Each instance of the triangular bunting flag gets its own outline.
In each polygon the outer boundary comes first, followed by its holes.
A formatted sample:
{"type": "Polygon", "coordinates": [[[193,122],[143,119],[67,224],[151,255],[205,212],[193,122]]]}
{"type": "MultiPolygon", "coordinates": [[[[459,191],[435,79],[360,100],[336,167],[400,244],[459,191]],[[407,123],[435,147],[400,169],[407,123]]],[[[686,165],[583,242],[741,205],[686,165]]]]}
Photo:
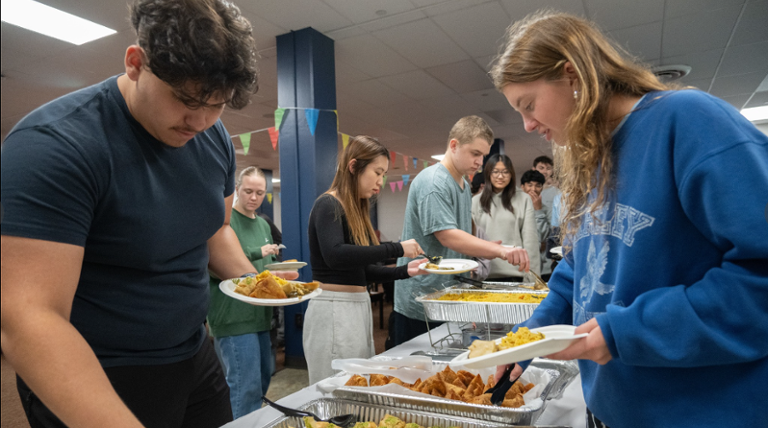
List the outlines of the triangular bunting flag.
{"type": "Polygon", "coordinates": [[[239,135],[240,140],[243,147],[244,153],[244,154],[248,154],[251,137],[251,133],[245,133],[239,135]]]}
{"type": "Polygon", "coordinates": [[[390,150],[391,160],[391,164],[392,168],[395,168],[396,157],[396,153],[393,149],[391,152],[390,150]]]}
{"type": "Polygon", "coordinates": [[[473,174],[475,173],[471,174],[468,176],[469,180],[467,181],[472,182],[473,178],[475,174],[473,174]]]}
{"type": "Polygon", "coordinates": [[[274,151],[276,148],[278,143],[279,135],[279,131],[275,128],[273,127],[268,129],[268,131],[272,145],[274,151]]]}
{"type": "Polygon", "coordinates": [[[382,187],[385,185],[386,185],[387,180],[387,176],[385,175],[381,178],[383,178],[382,187]]]}
{"type": "Polygon", "coordinates": [[[311,134],[314,136],[317,125],[319,114],[319,110],[312,108],[305,109],[305,114],[306,118],[311,134]]]}
{"type": "Polygon", "coordinates": [[[274,113],[275,119],[275,127],[279,132],[279,130],[281,126],[285,111],[285,109],[283,108],[277,108],[274,113]]]}
{"type": "Polygon", "coordinates": [[[270,204],[272,203],[273,195],[272,193],[268,193],[266,194],[267,198],[267,199],[270,204]]]}
{"type": "Polygon", "coordinates": [[[395,192],[396,184],[396,182],[390,182],[390,187],[393,193],[395,192]]]}
{"type": "Polygon", "coordinates": [[[404,166],[406,171],[408,171],[408,159],[407,155],[403,155],[403,160],[404,166]]]}
{"type": "Polygon", "coordinates": [[[402,180],[403,178],[404,185],[407,185],[409,181],[410,177],[410,175],[402,175],[402,180]]]}
{"type": "Polygon", "coordinates": [[[403,185],[403,181],[401,180],[396,183],[399,190],[402,191],[403,185]]]}
{"type": "Polygon", "coordinates": [[[349,143],[350,136],[346,134],[342,133],[342,138],[343,150],[344,148],[345,150],[349,143]]]}
{"type": "Polygon", "coordinates": [[[429,166],[429,162],[427,161],[423,161],[423,168],[427,168],[429,166]]]}
{"type": "Polygon", "coordinates": [[[418,159],[414,157],[413,160],[414,170],[418,169],[418,159]]]}

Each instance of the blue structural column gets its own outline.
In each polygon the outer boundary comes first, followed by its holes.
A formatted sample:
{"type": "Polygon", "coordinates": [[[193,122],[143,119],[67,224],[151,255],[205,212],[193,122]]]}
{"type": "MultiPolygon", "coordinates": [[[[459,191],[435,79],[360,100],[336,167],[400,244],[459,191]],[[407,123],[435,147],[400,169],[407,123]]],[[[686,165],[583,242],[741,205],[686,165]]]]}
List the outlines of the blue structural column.
{"type": "MultiPolygon", "coordinates": [[[[330,187],[335,171],[338,145],[337,132],[334,41],[310,27],[277,36],[278,107],[286,109],[279,132],[282,225],[283,241],[287,248],[284,252],[284,258],[310,262],[307,232],[309,215],[316,198],[330,187]],[[316,109],[318,113],[315,131],[311,132],[312,118],[306,114],[308,109],[316,109]]],[[[302,342],[303,316],[308,303],[303,303],[285,307],[286,366],[300,366],[305,364],[302,342]]],[[[311,264],[300,270],[300,281],[311,281],[311,264]]]]}

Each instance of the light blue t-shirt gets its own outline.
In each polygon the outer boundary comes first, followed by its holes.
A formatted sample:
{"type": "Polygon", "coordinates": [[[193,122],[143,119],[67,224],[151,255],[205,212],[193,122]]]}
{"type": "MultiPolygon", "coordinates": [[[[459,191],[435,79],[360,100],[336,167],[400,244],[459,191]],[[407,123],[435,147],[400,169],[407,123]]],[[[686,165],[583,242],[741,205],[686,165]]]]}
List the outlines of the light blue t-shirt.
{"type": "MultiPolygon", "coordinates": [[[[464,255],[441,245],[434,233],[442,230],[459,229],[471,234],[471,192],[469,183],[463,178],[464,189],[460,187],[445,166],[439,163],[420,172],[411,185],[405,212],[402,240],[415,239],[428,256],[442,256],[446,259],[453,258],[469,258],[464,255]]],[[[416,302],[414,296],[441,289],[442,284],[453,280],[451,276],[443,275],[422,275],[395,282],[395,311],[412,319],[424,319],[423,305],[416,302]]],[[[413,260],[403,257],[398,259],[397,265],[401,266],[413,260]]]]}

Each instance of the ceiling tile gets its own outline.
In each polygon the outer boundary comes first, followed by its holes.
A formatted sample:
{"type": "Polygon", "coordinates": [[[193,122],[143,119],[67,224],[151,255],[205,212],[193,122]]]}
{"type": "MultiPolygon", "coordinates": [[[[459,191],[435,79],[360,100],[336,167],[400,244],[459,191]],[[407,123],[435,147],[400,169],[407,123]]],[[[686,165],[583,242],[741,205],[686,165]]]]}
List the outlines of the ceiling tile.
{"type": "Polygon", "coordinates": [[[337,29],[349,26],[353,23],[322,1],[304,0],[269,0],[241,1],[237,4],[243,9],[256,14],[268,22],[287,31],[303,29],[307,27],[311,27],[323,33],[337,29]]]}
{"type": "Polygon", "coordinates": [[[416,67],[389,47],[371,35],[363,35],[363,36],[348,38],[336,42],[336,55],[339,60],[352,64],[361,71],[371,76],[378,77],[397,74],[416,69],[416,67]]]}
{"type": "Polygon", "coordinates": [[[468,59],[468,55],[443,32],[432,20],[423,19],[417,21],[373,33],[373,35],[389,46],[412,63],[422,68],[451,63],[468,59]]]}
{"type": "Polygon", "coordinates": [[[342,86],[350,83],[363,81],[371,78],[372,76],[364,73],[348,63],[341,60],[337,57],[335,63],[335,71],[337,86],[342,86]]]}
{"type": "Polygon", "coordinates": [[[486,3],[490,0],[439,0],[435,1],[431,0],[412,0],[415,5],[421,8],[428,16],[432,17],[446,14],[462,10],[486,3]]]}
{"type": "Polygon", "coordinates": [[[752,94],[760,84],[766,75],[764,71],[739,75],[723,77],[715,77],[710,94],[720,97],[727,97],[740,94],[752,94]]]}
{"type": "Polygon", "coordinates": [[[661,20],[648,24],[640,25],[633,27],[613,30],[609,33],[611,38],[619,44],[632,55],[640,58],[647,62],[661,57],[661,46],[662,24],[661,20]]]}
{"type": "Polygon", "coordinates": [[[368,80],[351,84],[346,89],[363,101],[374,106],[379,107],[409,102],[410,98],[406,97],[378,80],[368,80]]]}
{"type": "Polygon", "coordinates": [[[768,40],[768,1],[756,1],[746,3],[744,11],[731,41],[731,45],[738,45],[764,41],[768,40]]]}
{"type": "Polygon", "coordinates": [[[413,99],[418,100],[448,95],[453,93],[453,91],[422,70],[414,70],[414,71],[392,76],[383,77],[378,79],[392,88],[413,99]]]}
{"type": "Polygon", "coordinates": [[[545,7],[560,12],[564,12],[579,16],[586,16],[582,1],[568,0],[548,0],[544,3],[540,0],[501,0],[501,3],[504,7],[512,21],[516,21],[545,7]]]}
{"type": "Polygon", "coordinates": [[[461,94],[462,98],[469,102],[472,106],[482,111],[495,110],[507,108],[514,111],[510,106],[505,97],[500,93],[494,89],[486,89],[482,90],[471,92],[461,94]]]}
{"type": "Polygon", "coordinates": [[[374,2],[362,2],[358,0],[324,0],[325,3],[342,15],[354,23],[359,24],[371,21],[379,20],[389,15],[395,15],[412,10],[415,6],[408,0],[378,0],[374,2]],[[384,15],[380,15],[383,11],[384,15]]]}
{"type": "MultiPolygon", "coordinates": [[[[764,73],[768,71],[768,40],[761,42],[747,45],[729,46],[725,51],[724,57],[717,74],[718,77],[755,72],[762,72],[764,73]]],[[[768,22],[765,23],[768,27],[768,22]]]]}
{"type": "Polygon", "coordinates": [[[468,52],[472,52],[472,56],[490,55],[496,53],[502,41],[506,30],[511,22],[503,7],[497,2],[491,2],[459,11],[434,17],[434,21],[449,35],[451,39],[468,52]]]}
{"type": "Polygon", "coordinates": [[[33,59],[57,54],[77,47],[73,44],[59,40],[28,30],[9,24],[4,21],[0,23],[0,40],[2,40],[2,49],[8,48],[20,52],[24,52],[26,57],[33,59]]]}
{"type": "Polygon", "coordinates": [[[271,23],[254,13],[249,11],[244,11],[243,15],[248,19],[251,24],[253,36],[256,43],[257,49],[261,50],[267,48],[276,47],[276,36],[290,32],[285,28],[271,23]]]}
{"type": "Polygon", "coordinates": [[[607,31],[623,28],[627,28],[659,21],[662,21],[664,16],[664,0],[646,0],[642,1],[630,0],[584,0],[587,11],[591,19],[595,21],[602,30],[607,31]]]}
{"type": "Polygon", "coordinates": [[[359,26],[367,32],[372,32],[390,28],[393,27],[410,22],[417,21],[426,18],[427,16],[424,12],[417,10],[406,12],[395,15],[385,17],[381,19],[363,24],[359,26]]]}
{"type": "Polygon", "coordinates": [[[714,76],[721,59],[723,55],[724,49],[717,49],[708,51],[698,52],[677,56],[663,58],[660,65],[687,65],[691,67],[691,72],[684,78],[688,80],[710,79],[714,76]]]}
{"type": "Polygon", "coordinates": [[[737,94],[739,95],[725,96],[720,98],[727,102],[736,108],[736,109],[741,110],[745,105],[750,98],[751,94],[737,94]]]}
{"type": "Polygon", "coordinates": [[[434,67],[426,69],[427,72],[460,94],[470,92],[486,89],[492,89],[493,85],[487,74],[472,60],[434,67]]]}
{"type": "Polygon", "coordinates": [[[710,10],[714,10],[729,6],[740,6],[745,3],[745,0],[666,0],[665,11],[665,18],[674,18],[710,10]]]}
{"type": "Polygon", "coordinates": [[[683,55],[695,52],[725,48],[740,12],[740,6],[713,10],[666,20],[664,26],[662,44],[662,57],[683,55]]]}
{"type": "Polygon", "coordinates": [[[768,105],[768,91],[763,91],[761,92],[755,92],[752,97],[744,107],[746,108],[751,107],[759,107],[768,105]]]}
{"type": "Polygon", "coordinates": [[[502,125],[508,125],[517,124],[522,126],[523,121],[521,115],[517,113],[514,109],[509,107],[501,109],[488,111],[482,111],[487,115],[492,118],[498,123],[502,125]]]}
{"type": "Polygon", "coordinates": [[[706,79],[692,80],[686,79],[688,78],[683,78],[678,82],[682,85],[687,86],[691,86],[707,93],[713,82],[713,78],[706,79]]]}

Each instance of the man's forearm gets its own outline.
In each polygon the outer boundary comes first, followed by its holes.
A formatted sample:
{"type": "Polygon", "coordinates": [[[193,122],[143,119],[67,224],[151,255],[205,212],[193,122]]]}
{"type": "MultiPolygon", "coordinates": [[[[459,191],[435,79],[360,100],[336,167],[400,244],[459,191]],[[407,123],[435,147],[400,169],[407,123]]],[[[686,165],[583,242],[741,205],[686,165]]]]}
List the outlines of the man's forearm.
{"type": "Polygon", "coordinates": [[[209,269],[217,276],[222,279],[235,278],[239,277],[246,273],[256,272],[255,268],[251,263],[243,251],[237,236],[234,231],[229,225],[225,225],[212,237],[208,240],[209,254],[209,269]]]}
{"type": "Polygon", "coordinates": [[[80,334],[67,320],[54,313],[39,312],[31,313],[25,309],[21,309],[11,316],[4,314],[2,334],[2,349],[7,359],[16,372],[52,412],[58,416],[67,426],[74,427],[96,428],[108,426],[115,428],[134,428],[143,426],[125,405],[114,390],[94,353],[80,334]]]}
{"type": "Polygon", "coordinates": [[[435,235],[443,246],[460,253],[468,256],[489,259],[493,259],[501,257],[503,248],[498,244],[481,239],[474,236],[459,229],[451,229],[435,232],[435,235]]]}

